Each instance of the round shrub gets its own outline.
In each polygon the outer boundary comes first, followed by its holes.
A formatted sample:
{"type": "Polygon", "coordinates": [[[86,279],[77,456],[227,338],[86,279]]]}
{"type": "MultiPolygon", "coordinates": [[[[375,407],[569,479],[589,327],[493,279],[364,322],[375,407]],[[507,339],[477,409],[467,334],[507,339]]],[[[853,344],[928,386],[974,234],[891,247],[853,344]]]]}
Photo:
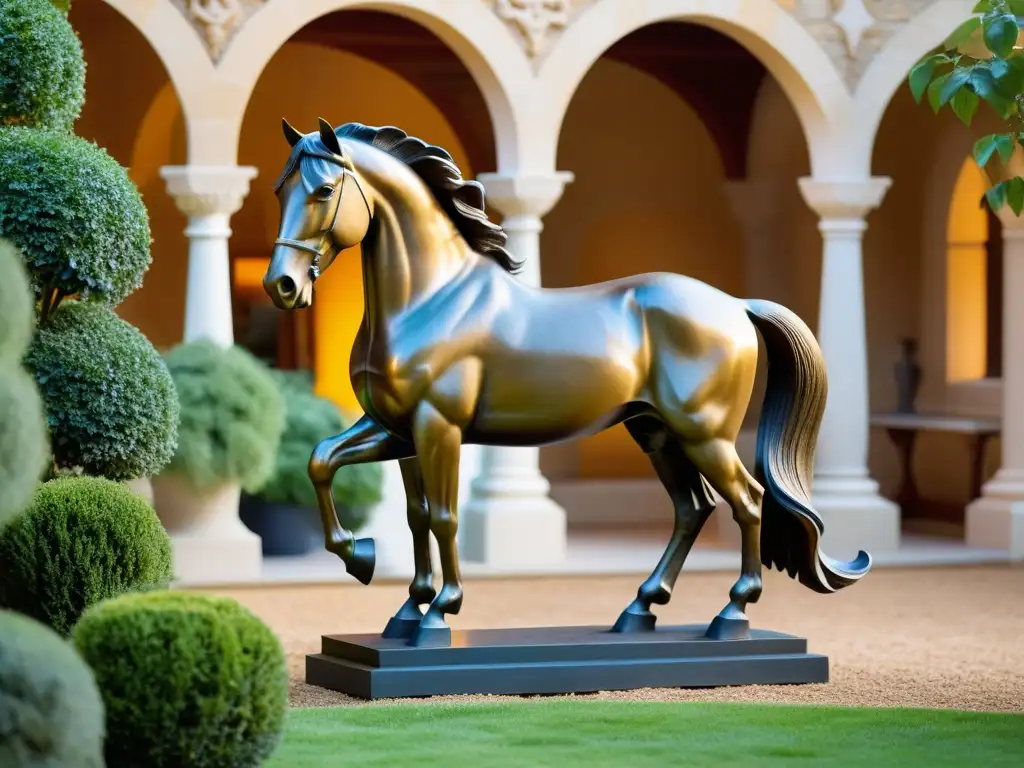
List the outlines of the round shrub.
{"type": "Polygon", "coordinates": [[[80,40],[66,17],[66,10],[58,10],[50,0],[0,0],[0,38],[4,53],[0,60],[0,125],[16,125],[64,131],[70,131],[84,104],[85,92],[85,64],[80,40]]]}
{"type": "Polygon", "coordinates": [[[34,330],[34,309],[29,281],[23,265],[20,252],[9,242],[0,239],[0,365],[10,362],[15,365],[19,364],[34,330]]]}
{"type": "Polygon", "coordinates": [[[74,766],[82,768],[99,768],[103,767],[104,708],[93,674],[73,645],[39,622],[14,612],[0,611],[0,765],[15,768],[53,768],[57,766],[74,766]]]}
{"type": "Polygon", "coordinates": [[[21,368],[0,369],[0,530],[16,514],[24,508],[46,468],[49,455],[43,406],[33,380],[21,368]]]}
{"type": "MultiPolygon", "coordinates": [[[[318,505],[315,491],[308,474],[308,465],[311,453],[318,442],[327,437],[341,433],[348,427],[339,409],[332,401],[315,395],[309,382],[303,377],[290,372],[272,371],[284,398],[286,428],[282,435],[276,456],[274,470],[256,495],[263,500],[275,504],[316,509],[318,505]]],[[[333,486],[334,499],[339,503],[338,514],[342,525],[350,530],[358,530],[366,524],[369,508],[382,499],[383,474],[381,464],[368,464],[344,466],[335,475],[333,486]]]]}
{"type": "Polygon", "coordinates": [[[170,540],[152,508],[143,499],[121,483],[94,477],[63,477],[40,485],[28,507],[0,532],[0,607],[13,609],[40,620],[62,634],[68,634],[85,609],[96,602],[127,592],[166,588],[172,577],[170,540]]]}
{"type": "Polygon", "coordinates": [[[151,262],[149,217],[139,192],[122,167],[101,148],[79,137],[27,128],[0,128],[0,236],[11,239],[21,250],[38,298],[53,291],[116,305],[141,285],[142,279],[151,262]]]}
{"type": "Polygon", "coordinates": [[[82,468],[86,473],[116,480],[129,480],[156,475],[170,462],[177,444],[178,402],[174,384],[163,358],[142,333],[104,306],[68,300],[57,309],[46,326],[39,330],[25,358],[26,365],[34,374],[47,408],[54,460],[58,468],[82,468]]]}
{"type": "Polygon", "coordinates": [[[241,347],[223,348],[205,340],[181,344],[167,355],[167,364],[177,389],[180,403],[180,418],[177,450],[167,470],[184,477],[197,492],[205,493],[229,482],[239,482],[246,491],[256,490],[272,472],[284,422],[282,397],[266,366],[241,347]]]}
{"type": "Polygon", "coordinates": [[[93,670],[106,707],[107,725],[106,761],[110,768],[138,765],[139,755],[146,755],[146,765],[155,767],[188,765],[194,768],[259,765],[274,751],[281,737],[287,705],[288,674],[281,643],[264,623],[232,599],[176,592],[126,596],[97,605],[86,613],[74,631],[74,642],[93,670]]]}

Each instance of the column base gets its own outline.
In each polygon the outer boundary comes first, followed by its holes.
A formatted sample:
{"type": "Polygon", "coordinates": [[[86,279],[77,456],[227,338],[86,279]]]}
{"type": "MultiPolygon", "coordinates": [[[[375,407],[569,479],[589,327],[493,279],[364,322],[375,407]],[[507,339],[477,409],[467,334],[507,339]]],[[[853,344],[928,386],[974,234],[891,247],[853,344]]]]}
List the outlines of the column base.
{"type": "Polygon", "coordinates": [[[467,561],[482,562],[493,567],[513,570],[538,568],[563,564],[566,558],[567,523],[565,510],[548,496],[507,496],[498,497],[472,498],[460,512],[460,548],[462,558],[467,561]]]}
{"type": "Polygon", "coordinates": [[[824,522],[824,534],[821,545],[824,552],[834,558],[844,560],[854,558],[861,549],[873,555],[898,552],[901,536],[901,510],[897,504],[879,495],[875,482],[870,482],[863,492],[855,494],[813,493],[813,506],[824,522]]]}
{"type": "Polygon", "coordinates": [[[184,585],[193,584],[210,584],[257,581],[262,575],[262,543],[259,536],[247,530],[234,532],[230,537],[202,535],[172,535],[173,566],[176,579],[184,585]]]}
{"type": "Polygon", "coordinates": [[[967,545],[971,547],[1004,550],[1008,551],[1011,560],[1024,561],[1024,498],[1013,499],[984,496],[968,504],[965,514],[965,537],[967,545]]]}

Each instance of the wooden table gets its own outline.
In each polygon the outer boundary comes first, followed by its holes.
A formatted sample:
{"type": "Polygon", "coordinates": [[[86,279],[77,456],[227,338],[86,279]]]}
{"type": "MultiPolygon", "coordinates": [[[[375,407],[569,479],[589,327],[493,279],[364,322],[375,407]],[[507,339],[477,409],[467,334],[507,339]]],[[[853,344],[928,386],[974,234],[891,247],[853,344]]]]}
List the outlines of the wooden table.
{"type": "Polygon", "coordinates": [[[922,500],[915,482],[913,470],[913,457],[918,435],[922,432],[933,432],[968,435],[971,458],[970,495],[972,500],[981,496],[985,450],[990,439],[1001,434],[1001,421],[997,419],[968,417],[939,414],[893,413],[874,414],[870,421],[871,425],[885,429],[901,455],[902,471],[900,487],[895,499],[906,516],[914,516],[920,509],[922,500]]]}

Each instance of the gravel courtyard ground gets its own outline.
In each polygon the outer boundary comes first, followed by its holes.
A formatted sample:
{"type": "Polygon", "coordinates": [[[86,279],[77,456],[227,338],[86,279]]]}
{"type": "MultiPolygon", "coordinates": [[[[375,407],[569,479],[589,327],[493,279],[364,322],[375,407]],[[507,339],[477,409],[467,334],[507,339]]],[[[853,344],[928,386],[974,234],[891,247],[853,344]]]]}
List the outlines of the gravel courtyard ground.
{"type": "MultiPolygon", "coordinates": [[[[749,612],[754,626],[807,636],[810,650],[830,656],[832,682],[822,685],[730,688],[707,690],[656,689],[595,694],[609,699],[778,702],[864,706],[936,707],[1024,713],[1024,567],[953,567],[938,569],[876,570],[855,586],[834,595],[816,595],[779,572],[766,573],[764,596],[749,612]]],[[[406,596],[406,586],[315,586],[215,590],[233,596],[263,618],[281,637],[290,660],[292,706],[366,705],[361,701],[303,683],[305,653],[318,651],[320,634],[379,631],[406,596]]],[[[454,628],[610,624],[633,597],[641,578],[618,577],[481,580],[467,582],[463,612],[451,622],[454,628]]],[[[725,603],[735,574],[683,573],[671,604],[658,610],[662,625],[709,621],[725,603]]],[[[501,700],[483,696],[459,699],[501,700]]]]}

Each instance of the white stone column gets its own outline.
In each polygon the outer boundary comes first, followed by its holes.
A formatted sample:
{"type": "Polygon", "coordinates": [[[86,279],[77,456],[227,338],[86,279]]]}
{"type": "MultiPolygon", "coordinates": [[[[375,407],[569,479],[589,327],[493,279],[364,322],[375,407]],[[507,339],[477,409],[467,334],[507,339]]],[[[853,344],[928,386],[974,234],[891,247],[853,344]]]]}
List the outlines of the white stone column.
{"type": "Polygon", "coordinates": [[[810,178],[799,179],[799,187],[808,205],[819,215],[823,249],[818,338],[825,359],[829,382],[828,403],[819,435],[813,489],[813,502],[825,522],[824,546],[833,557],[853,557],[860,548],[877,555],[898,550],[900,538],[900,510],[896,504],[880,496],[877,482],[870,477],[867,467],[870,419],[862,246],[867,214],[881,203],[892,181],[885,176],[860,180],[832,182],[810,178]]]}
{"type": "MultiPolygon", "coordinates": [[[[566,553],[566,512],[549,496],[550,484],[539,470],[539,449],[535,447],[502,447],[488,446],[481,449],[479,473],[471,483],[469,500],[460,513],[461,548],[464,559],[503,569],[527,569],[556,565],[564,561],[566,553]]],[[[556,172],[544,175],[504,175],[487,173],[477,176],[486,189],[487,198],[504,216],[503,225],[508,237],[508,249],[516,259],[525,261],[519,278],[531,285],[540,286],[540,237],[542,218],[557,204],[565,185],[573,179],[571,172],[556,172]]]]}
{"type": "Polygon", "coordinates": [[[1012,560],[1024,560],[1024,301],[1020,300],[1024,293],[1024,220],[1015,216],[1007,206],[997,212],[1003,225],[1003,340],[1001,466],[997,473],[982,487],[982,496],[969,504],[966,510],[966,539],[969,546],[1008,550],[1012,560]]]}
{"type": "MultiPolygon", "coordinates": [[[[251,167],[190,165],[161,168],[161,176],[166,180],[168,192],[189,221],[185,230],[189,244],[184,341],[208,339],[224,347],[233,345],[232,302],[228,248],[230,216],[240,208],[257,169],[251,167]]],[[[175,575],[182,585],[203,585],[254,581],[260,577],[262,566],[261,539],[242,523],[238,516],[239,486],[231,482],[205,495],[197,494],[188,483],[172,474],[155,477],[152,482],[156,511],[171,535],[175,575]]]]}
{"type": "Polygon", "coordinates": [[[228,240],[231,234],[229,219],[241,206],[257,171],[254,167],[188,165],[163,167],[160,174],[167,182],[168,193],[174,198],[179,210],[189,218],[185,233],[189,240],[189,249],[184,342],[207,338],[225,347],[234,344],[228,240]]]}

